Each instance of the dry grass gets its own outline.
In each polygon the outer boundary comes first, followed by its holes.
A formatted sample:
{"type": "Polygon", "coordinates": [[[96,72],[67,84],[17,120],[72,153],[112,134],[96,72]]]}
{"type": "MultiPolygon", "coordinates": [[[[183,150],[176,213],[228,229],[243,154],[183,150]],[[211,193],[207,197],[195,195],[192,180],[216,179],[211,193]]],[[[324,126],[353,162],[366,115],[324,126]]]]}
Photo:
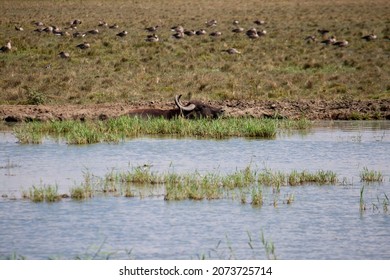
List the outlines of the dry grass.
{"type": "MultiPolygon", "coordinates": [[[[13,48],[9,53],[0,53],[0,103],[9,104],[125,102],[143,100],[170,100],[175,93],[187,94],[200,99],[303,99],[374,99],[386,97],[389,92],[390,71],[388,61],[390,29],[389,25],[390,3],[385,0],[370,1],[366,0],[304,1],[295,0],[287,1],[249,0],[240,4],[232,0],[199,1],[137,0],[129,1],[65,0],[53,1],[1,0],[2,14],[0,21],[0,45],[11,39],[13,48]],[[83,20],[77,30],[82,32],[99,28],[100,34],[77,38],[34,32],[33,21],[41,21],[47,25],[56,25],[63,30],[75,19],[83,20]],[[206,28],[205,24],[207,19],[216,19],[219,25],[206,29],[210,32],[217,30],[222,32],[222,37],[194,36],[178,40],[171,38],[170,27],[180,24],[189,29],[206,28]],[[339,39],[347,39],[351,44],[347,47],[324,46],[318,43],[307,44],[304,39],[307,35],[316,35],[319,28],[326,28],[339,39]],[[254,19],[264,19],[267,23],[257,29],[267,29],[267,35],[252,41],[245,35],[231,32],[235,18],[245,30],[255,26],[254,19]],[[154,43],[145,42],[146,35],[145,26],[161,25],[157,33],[161,38],[160,42],[154,43]],[[378,34],[378,39],[371,42],[362,41],[361,36],[372,32],[378,34]],[[105,20],[110,25],[117,22],[119,29],[97,27],[99,20],[105,20]],[[76,45],[85,41],[91,43],[91,48],[86,50],[76,49],[76,45]],[[230,55],[221,51],[231,47],[238,49],[242,54],[230,55]],[[70,52],[70,59],[62,59],[57,55],[62,51],[70,52]],[[121,38],[115,35],[122,30],[128,30],[128,36],[121,38]],[[23,26],[24,31],[16,31],[15,26],[23,26]]],[[[71,35],[75,30],[67,30],[71,35]]]]}

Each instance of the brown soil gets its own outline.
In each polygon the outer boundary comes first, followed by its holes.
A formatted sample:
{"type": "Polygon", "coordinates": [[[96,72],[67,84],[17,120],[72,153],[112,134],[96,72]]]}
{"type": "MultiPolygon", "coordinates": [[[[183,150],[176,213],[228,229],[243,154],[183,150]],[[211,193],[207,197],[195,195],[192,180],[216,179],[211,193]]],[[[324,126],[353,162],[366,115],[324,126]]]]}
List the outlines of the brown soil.
{"type": "MultiPolygon", "coordinates": [[[[350,101],[326,101],[322,100],[318,101],[240,101],[208,102],[213,106],[225,108],[225,116],[238,117],[246,117],[244,116],[259,118],[265,117],[272,118],[280,118],[297,119],[303,117],[312,120],[340,120],[363,119],[385,119],[390,120],[390,99],[386,100],[350,101]]],[[[143,108],[153,108],[168,109],[176,107],[173,102],[143,102],[145,103],[121,104],[101,104],[79,105],[0,105],[0,120],[7,122],[16,122],[36,120],[42,121],[53,120],[88,120],[113,118],[125,115],[131,112],[131,110],[143,108]]]]}

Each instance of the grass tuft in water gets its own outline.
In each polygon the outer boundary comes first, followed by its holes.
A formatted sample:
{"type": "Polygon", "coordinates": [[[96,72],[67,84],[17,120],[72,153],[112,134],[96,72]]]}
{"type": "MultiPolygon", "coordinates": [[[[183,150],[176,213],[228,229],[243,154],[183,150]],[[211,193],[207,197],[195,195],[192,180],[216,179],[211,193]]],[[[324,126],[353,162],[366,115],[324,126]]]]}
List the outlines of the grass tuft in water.
{"type": "Polygon", "coordinates": [[[366,167],[364,167],[362,171],[360,173],[360,178],[362,182],[382,182],[383,180],[383,176],[381,172],[380,171],[370,170],[366,167]]]}
{"type": "Polygon", "coordinates": [[[93,188],[88,184],[83,184],[79,186],[77,186],[75,187],[70,189],[70,197],[75,200],[82,200],[93,197],[94,193],[93,188]]]}
{"type": "Polygon", "coordinates": [[[24,192],[22,193],[22,197],[26,199],[29,199],[34,202],[56,202],[61,200],[61,196],[58,193],[58,186],[46,185],[42,185],[44,186],[32,186],[28,192],[24,192]]]}

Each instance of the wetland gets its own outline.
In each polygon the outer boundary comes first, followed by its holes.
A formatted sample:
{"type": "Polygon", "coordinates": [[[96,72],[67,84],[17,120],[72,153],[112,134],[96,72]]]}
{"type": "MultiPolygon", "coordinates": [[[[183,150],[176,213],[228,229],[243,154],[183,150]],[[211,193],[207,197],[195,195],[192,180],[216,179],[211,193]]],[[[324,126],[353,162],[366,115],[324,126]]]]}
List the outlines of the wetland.
{"type": "Polygon", "coordinates": [[[2,257],[37,259],[57,258],[64,259],[84,258],[139,259],[251,259],[255,258],[300,259],[389,259],[388,230],[390,222],[388,208],[390,173],[389,165],[390,125],[387,121],[317,122],[307,129],[279,130],[274,138],[254,138],[232,137],[224,139],[142,136],[114,143],[103,142],[85,145],[74,145],[48,136],[39,144],[21,144],[11,131],[3,131],[0,138],[1,246],[0,253],[2,257]],[[77,190],[87,196],[77,196],[77,190]]]}

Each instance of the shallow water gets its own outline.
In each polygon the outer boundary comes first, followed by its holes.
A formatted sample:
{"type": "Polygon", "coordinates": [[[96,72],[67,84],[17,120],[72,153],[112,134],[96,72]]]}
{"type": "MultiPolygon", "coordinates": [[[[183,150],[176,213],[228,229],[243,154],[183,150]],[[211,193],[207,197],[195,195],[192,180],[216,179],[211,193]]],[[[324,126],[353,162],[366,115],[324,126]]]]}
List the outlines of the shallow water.
{"type": "Polygon", "coordinates": [[[97,253],[99,258],[111,253],[110,258],[162,259],[235,258],[242,259],[267,258],[260,236],[264,232],[265,239],[275,245],[277,259],[390,259],[390,215],[383,207],[384,193],[390,198],[390,122],[325,122],[304,133],[298,132],[278,135],[275,140],[234,138],[223,140],[177,139],[167,138],[137,138],[117,144],[101,144],[74,146],[48,140],[39,145],[20,145],[12,135],[4,132],[0,134],[0,194],[8,197],[0,198],[0,256],[7,256],[15,252],[31,259],[92,257],[97,253]],[[278,198],[278,207],[272,206],[275,196],[270,189],[265,189],[265,204],[261,207],[254,207],[248,203],[243,205],[237,200],[226,199],[206,201],[183,201],[167,202],[161,197],[131,198],[108,196],[98,197],[82,202],[66,200],[56,203],[36,203],[19,199],[22,191],[34,185],[57,184],[61,193],[83,181],[83,172],[89,172],[97,176],[103,176],[111,170],[127,170],[132,167],[145,164],[152,165],[152,171],[199,172],[230,172],[244,168],[250,164],[256,169],[269,168],[276,171],[309,170],[330,170],[336,172],[341,180],[345,178],[346,185],[328,186],[318,186],[282,187],[278,198]],[[381,184],[362,184],[359,175],[364,167],[377,171],[381,171],[385,179],[381,184]],[[359,212],[360,190],[365,185],[366,212],[359,212]],[[294,194],[293,204],[285,204],[285,197],[294,194]],[[247,245],[251,234],[253,250],[247,245]]]}

